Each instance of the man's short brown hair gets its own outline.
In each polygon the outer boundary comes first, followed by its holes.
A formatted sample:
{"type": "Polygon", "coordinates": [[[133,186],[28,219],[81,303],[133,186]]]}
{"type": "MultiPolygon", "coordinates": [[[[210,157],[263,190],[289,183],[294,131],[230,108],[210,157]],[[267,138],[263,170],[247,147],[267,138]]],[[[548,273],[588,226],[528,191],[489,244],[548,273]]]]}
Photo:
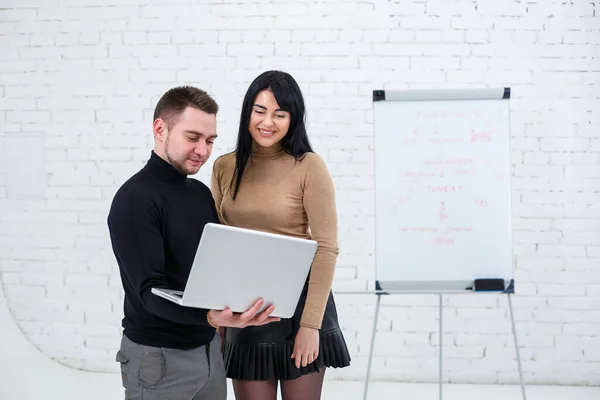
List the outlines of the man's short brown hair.
{"type": "Polygon", "coordinates": [[[191,86],[179,86],[169,90],[161,97],[156,106],[153,119],[162,118],[166,123],[169,128],[178,122],[180,116],[187,107],[193,107],[209,114],[217,114],[218,110],[218,105],[214,99],[204,91],[198,88],[191,86]]]}

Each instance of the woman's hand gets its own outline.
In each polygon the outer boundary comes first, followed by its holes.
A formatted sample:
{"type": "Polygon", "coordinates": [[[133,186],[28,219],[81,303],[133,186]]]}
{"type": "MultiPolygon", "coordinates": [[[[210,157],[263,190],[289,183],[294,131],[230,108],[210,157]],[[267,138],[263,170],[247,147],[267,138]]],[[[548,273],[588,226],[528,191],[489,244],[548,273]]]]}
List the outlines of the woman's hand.
{"type": "Polygon", "coordinates": [[[319,330],[317,329],[301,326],[296,334],[293,353],[291,357],[295,359],[296,368],[305,367],[317,359],[319,352],[319,330]]]}

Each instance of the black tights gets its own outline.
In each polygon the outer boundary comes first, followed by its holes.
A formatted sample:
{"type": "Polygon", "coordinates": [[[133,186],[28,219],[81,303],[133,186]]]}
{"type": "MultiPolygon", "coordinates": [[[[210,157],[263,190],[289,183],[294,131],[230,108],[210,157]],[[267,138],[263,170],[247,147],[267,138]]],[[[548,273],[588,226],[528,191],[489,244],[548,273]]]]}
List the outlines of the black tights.
{"type": "MultiPolygon", "coordinates": [[[[285,380],[279,381],[281,386],[282,396],[282,400],[320,400],[322,387],[326,368],[324,366],[320,371],[305,375],[293,380],[285,380]]],[[[234,391],[236,400],[276,400],[277,396],[277,385],[278,381],[274,380],[264,381],[255,381],[233,380],[234,391]]]]}

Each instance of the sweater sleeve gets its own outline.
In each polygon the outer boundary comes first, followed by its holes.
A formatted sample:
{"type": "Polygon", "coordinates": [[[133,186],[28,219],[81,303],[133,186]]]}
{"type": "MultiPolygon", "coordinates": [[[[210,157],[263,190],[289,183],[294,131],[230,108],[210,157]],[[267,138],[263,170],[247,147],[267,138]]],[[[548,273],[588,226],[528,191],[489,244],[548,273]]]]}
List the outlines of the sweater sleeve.
{"type": "Polygon", "coordinates": [[[223,223],[221,212],[221,205],[223,197],[223,192],[220,184],[221,180],[220,179],[222,172],[219,168],[219,159],[214,161],[211,177],[211,190],[219,221],[223,223]]]}
{"type": "Polygon", "coordinates": [[[119,264],[126,292],[131,295],[137,296],[147,311],[161,318],[173,322],[190,325],[204,325],[209,326],[207,319],[208,310],[195,308],[183,307],[159,297],[151,292],[151,288],[168,288],[165,271],[167,267],[165,260],[163,239],[161,231],[161,212],[159,208],[149,196],[135,191],[127,193],[122,193],[115,197],[108,218],[108,226],[114,254],[119,264]]]}
{"type": "Polygon", "coordinates": [[[310,163],[305,176],[303,202],[313,240],[317,241],[318,245],[310,274],[307,298],[300,323],[303,326],[320,329],[326,305],[332,285],[337,257],[339,252],[337,235],[338,227],[334,184],[325,163],[320,156],[313,154],[306,154],[310,157],[310,163]]]}

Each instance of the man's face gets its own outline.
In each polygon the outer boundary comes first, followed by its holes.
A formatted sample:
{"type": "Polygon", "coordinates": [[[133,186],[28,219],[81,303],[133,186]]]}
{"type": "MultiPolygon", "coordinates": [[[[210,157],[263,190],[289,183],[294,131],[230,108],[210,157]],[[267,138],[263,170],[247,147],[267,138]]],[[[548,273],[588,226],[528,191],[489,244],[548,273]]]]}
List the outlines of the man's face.
{"type": "Polygon", "coordinates": [[[163,119],[158,119],[154,122],[155,152],[181,173],[185,175],[192,175],[197,173],[202,165],[208,160],[212,151],[213,143],[216,137],[216,116],[189,106],[169,128],[163,119]]]}

